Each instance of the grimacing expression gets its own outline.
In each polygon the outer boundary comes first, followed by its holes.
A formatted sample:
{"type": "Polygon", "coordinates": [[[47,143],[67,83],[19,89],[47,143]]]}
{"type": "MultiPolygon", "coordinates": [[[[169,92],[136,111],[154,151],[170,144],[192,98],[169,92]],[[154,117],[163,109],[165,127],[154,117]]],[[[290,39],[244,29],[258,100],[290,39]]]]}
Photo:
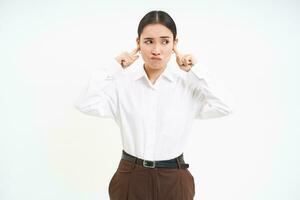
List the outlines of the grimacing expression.
{"type": "Polygon", "coordinates": [[[166,27],[164,25],[158,24],[150,24],[146,26],[145,26],[140,36],[140,40],[138,37],[137,39],[137,44],[138,44],[140,48],[140,52],[146,66],[153,69],[159,69],[164,68],[170,59],[171,56],[173,52],[173,48],[177,43],[177,38],[174,44],[173,37],[173,35],[171,31],[166,27]]]}

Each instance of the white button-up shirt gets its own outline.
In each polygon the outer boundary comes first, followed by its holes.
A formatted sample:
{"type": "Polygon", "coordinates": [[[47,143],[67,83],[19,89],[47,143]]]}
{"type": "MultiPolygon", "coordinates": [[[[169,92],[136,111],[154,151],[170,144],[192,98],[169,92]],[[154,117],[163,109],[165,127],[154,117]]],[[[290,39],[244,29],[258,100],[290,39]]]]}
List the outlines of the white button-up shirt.
{"type": "Polygon", "coordinates": [[[134,63],[125,70],[116,62],[107,68],[96,70],[91,76],[89,81],[75,102],[75,107],[80,111],[88,115],[100,117],[109,117],[114,119],[120,128],[123,148],[126,152],[142,159],[151,160],[165,160],[175,158],[184,152],[185,145],[189,137],[191,127],[194,119],[201,119],[221,117],[231,113],[231,109],[219,98],[210,90],[205,79],[193,71],[198,66],[196,65],[188,72],[179,68],[177,64],[170,62],[154,84],[150,82],[142,64],[134,63]]]}

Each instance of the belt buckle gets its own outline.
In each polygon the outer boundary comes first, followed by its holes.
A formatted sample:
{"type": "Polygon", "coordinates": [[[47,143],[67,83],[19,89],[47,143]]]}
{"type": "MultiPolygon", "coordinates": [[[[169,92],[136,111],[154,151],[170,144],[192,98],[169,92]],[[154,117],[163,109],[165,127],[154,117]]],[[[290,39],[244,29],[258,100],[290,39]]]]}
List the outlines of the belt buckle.
{"type": "Polygon", "coordinates": [[[149,168],[155,168],[155,161],[153,161],[143,160],[143,166],[149,168]],[[148,165],[148,163],[152,163],[152,165],[148,165]]]}

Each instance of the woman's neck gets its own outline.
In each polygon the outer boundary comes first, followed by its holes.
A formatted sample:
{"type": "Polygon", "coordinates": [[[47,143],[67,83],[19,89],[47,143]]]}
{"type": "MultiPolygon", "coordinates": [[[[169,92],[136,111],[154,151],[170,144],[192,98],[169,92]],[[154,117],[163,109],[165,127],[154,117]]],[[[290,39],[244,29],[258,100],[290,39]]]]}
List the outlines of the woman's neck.
{"type": "Polygon", "coordinates": [[[149,80],[150,80],[153,85],[157,79],[164,70],[166,66],[162,68],[157,69],[153,69],[148,67],[146,67],[145,63],[143,66],[145,71],[147,75],[149,80]]]}

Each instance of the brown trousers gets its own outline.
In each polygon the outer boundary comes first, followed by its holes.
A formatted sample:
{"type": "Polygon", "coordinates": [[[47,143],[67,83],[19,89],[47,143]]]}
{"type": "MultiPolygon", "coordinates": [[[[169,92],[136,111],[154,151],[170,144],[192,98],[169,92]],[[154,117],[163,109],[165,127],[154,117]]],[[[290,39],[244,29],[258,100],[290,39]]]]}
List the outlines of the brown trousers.
{"type": "Polygon", "coordinates": [[[195,193],[195,187],[194,178],[188,169],[171,168],[146,168],[137,164],[132,163],[129,161],[121,159],[118,167],[111,179],[108,188],[110,200],[193,200],[195,193]]]}

